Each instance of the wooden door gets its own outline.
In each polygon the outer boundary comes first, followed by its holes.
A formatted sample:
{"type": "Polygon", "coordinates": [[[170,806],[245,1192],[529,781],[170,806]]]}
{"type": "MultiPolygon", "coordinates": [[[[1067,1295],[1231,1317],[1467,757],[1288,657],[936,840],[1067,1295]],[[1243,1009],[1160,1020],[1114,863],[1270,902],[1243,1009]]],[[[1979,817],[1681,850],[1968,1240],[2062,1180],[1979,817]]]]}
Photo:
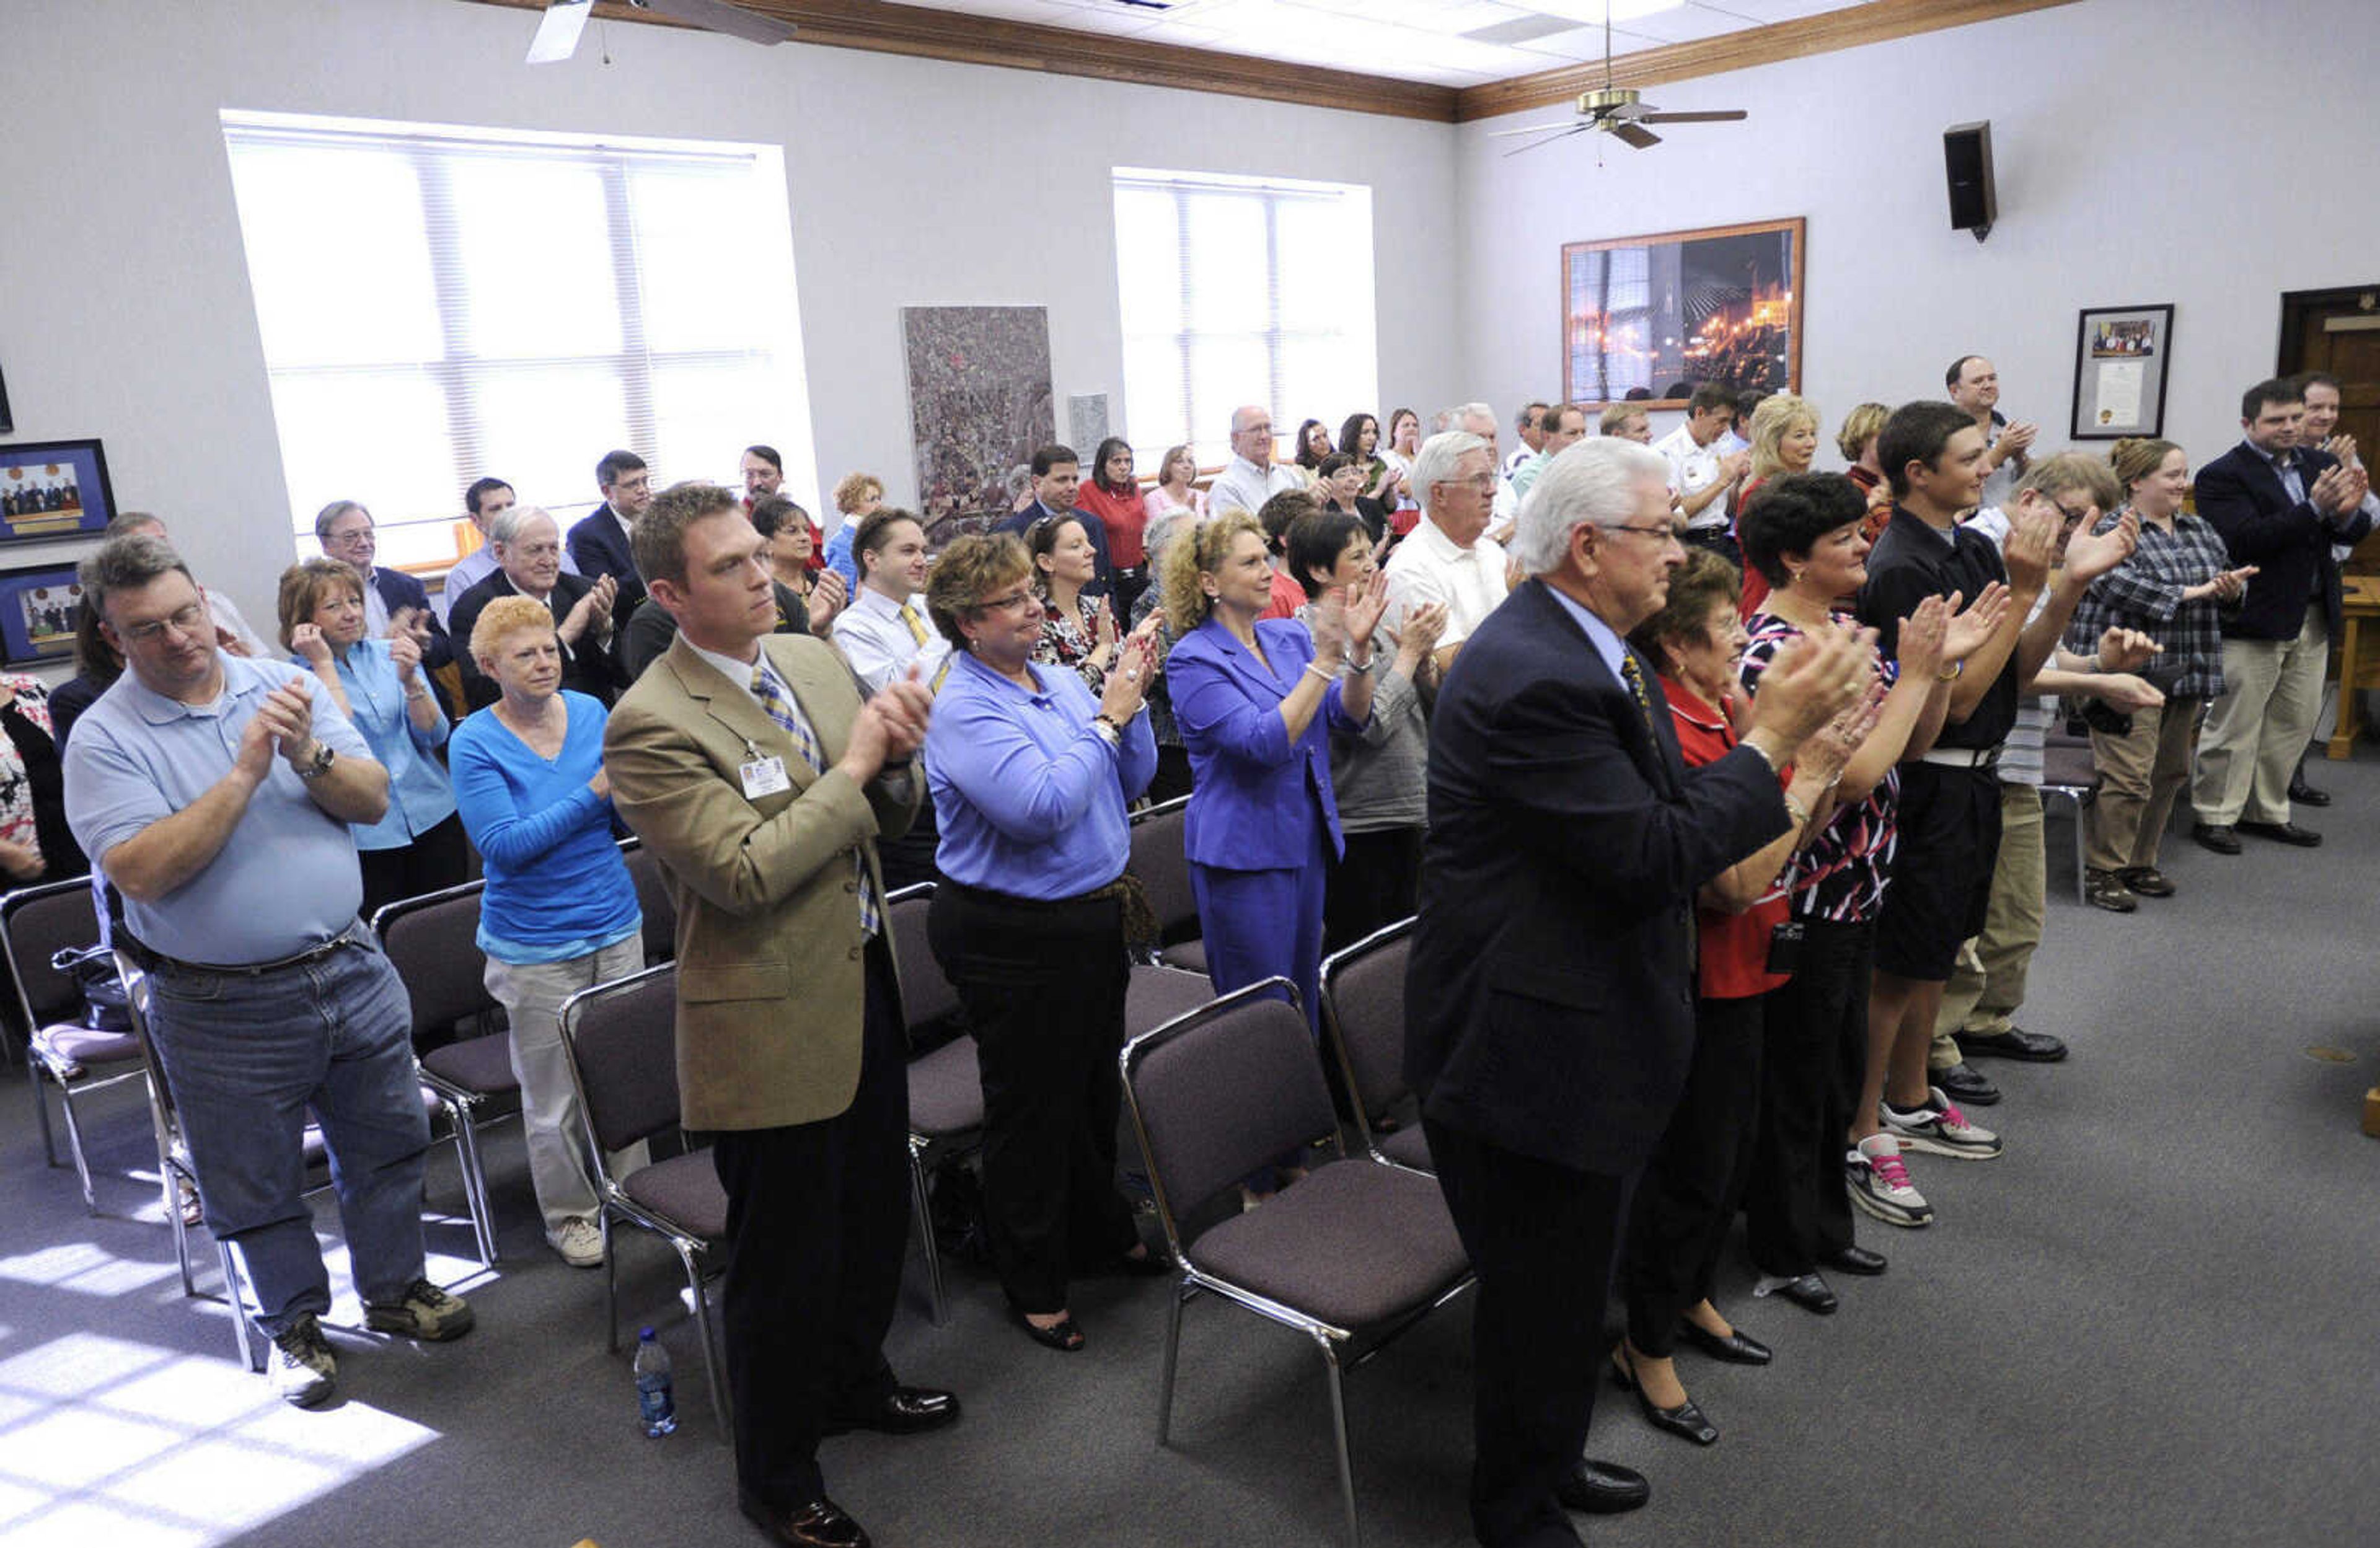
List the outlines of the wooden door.
{"type": "MultiPolygon", "coordinates": [[[[2278,374],[2286,376],[2303,371],[2320,371],[2335,377],[2340,383],[2341,415],[2335,433],[2353,436],[2365,466],[2380,470],[2380,284],[2369,286],[2285,295],[2278,374]]],[[[2349,568],[2366,571],[2380,570],[2380,532],[2360,546],[2349,568]]]]}

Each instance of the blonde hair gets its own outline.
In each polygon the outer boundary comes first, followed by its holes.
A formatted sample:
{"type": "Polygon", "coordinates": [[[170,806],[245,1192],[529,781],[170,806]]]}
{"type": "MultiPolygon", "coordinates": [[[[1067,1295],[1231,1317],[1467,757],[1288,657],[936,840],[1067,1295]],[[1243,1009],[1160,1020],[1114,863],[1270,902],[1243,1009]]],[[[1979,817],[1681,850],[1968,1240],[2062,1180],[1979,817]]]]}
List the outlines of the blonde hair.
{"type": "Polygon", "coordinates": [[[1649,418],[1645,404],[1641,402],[1624,400],[1607,405],[1599,416],[1597,429],[1598,435],[1609,436],[1615,435],[1629,419],[1640,417],[1649,418]]]}
{"type": "Polygon", "coordinates": [[[2169,454],[2182,450],[2175,442],[2157,438],[2125,438],[2117,441],[2109,452],[2108,460],[2115,477],[2128,499],[2133,485],[2155,473],[2169,454]]]}
{"type": "Polygon", "coordinates": [[[1162,604],[1171,632],[1179,639],[1206,620],[1215,602],[1199,585],[1200,574],[1219,573],[1237,536],[1245,532],[1265,540],[1265,529],[1256,517],[1243,511],[1229,511],[1174,536],[1163,552],[1160,581],[1162,604]]]}
{"type": "Polygon", "coordinates": [[[846,514],[852,514],[868,496],[868,491],[872,490],[879,500],[882,499],[886,489],[880,478],[864,472],[847,474],[834,488],[833,499],[838,511],[846,514]]]}
{"type": "Polygon", "coordinates": [[[1781,441],[1798,426],[1806,425],[1815,434],[1820,418],[1816,406],[1797,394],[1779,393],[1762,399],[1754,413],[1750,429],[1751,473],[1755,478],[1767,478],[1790,472],[1780,459],[1781,441]]]}
{"type": "Polygon", "coordinates": [[[508,595],[491,599],[477,619],[468,646],[474,659],[484,672],[506,637],[515,633],[536,628],[555,633],[555,623],[547,605],[527,596],[508,595]]]}
{"type": "Polygon", "coordinates": [[[1839,429],[1836,443],[1846,460],[1856,463],[1869,445],[1880,433],[1890,414],[1890,409],[1883,404],[1869,402],[1857,405],[1846,417],[1839,429]]]}
{"type": "Polygon", "coordinates": [[[298,624],[310,623],[326,593],[335,586],[351,591],[362,601],[364,582],[358,570],[343,562],[317,556],[291,565],[280,577],[278,600],[279,641],[285,648],[294,649],[294,630],[298,624]]]}

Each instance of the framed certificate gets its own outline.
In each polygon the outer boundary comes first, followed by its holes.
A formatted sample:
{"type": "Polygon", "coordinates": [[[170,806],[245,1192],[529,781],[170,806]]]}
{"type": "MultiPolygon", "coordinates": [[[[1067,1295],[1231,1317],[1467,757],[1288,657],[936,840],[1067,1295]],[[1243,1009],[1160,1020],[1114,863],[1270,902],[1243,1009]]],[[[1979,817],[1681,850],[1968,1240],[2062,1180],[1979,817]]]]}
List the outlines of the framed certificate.
{"type": "Polygon", "coordinates": [[[2106,440],[2161,434],[2174,310],[2172,304],[2083,309],[2080,315],[2070,437],[2075,440],[2106,440]]]}

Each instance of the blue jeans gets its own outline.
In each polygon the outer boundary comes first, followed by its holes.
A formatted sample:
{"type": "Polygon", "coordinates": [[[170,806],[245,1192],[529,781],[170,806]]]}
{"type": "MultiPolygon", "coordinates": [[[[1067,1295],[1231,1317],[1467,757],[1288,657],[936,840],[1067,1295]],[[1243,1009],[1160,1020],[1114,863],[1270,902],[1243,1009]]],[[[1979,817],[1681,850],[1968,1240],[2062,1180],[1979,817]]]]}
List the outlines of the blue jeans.
{"type": "Polygon", "coordinates": [[[357,1289],[368,1303],[396,1302],[425,1267],[420,1207],[429,1131],[419,1094],[407,993],[388,959],[358,933],[358,937],[315,962],[261,976],[162,969],[152,974],[152,1029],[195,1167],[209,1229],[239,1249],[267,1332],[277,1335],[300,1316],[330,1309],[328,1276],[304,1198],[302,1132],[310,1107],[325,1135],[357,1289]]]}

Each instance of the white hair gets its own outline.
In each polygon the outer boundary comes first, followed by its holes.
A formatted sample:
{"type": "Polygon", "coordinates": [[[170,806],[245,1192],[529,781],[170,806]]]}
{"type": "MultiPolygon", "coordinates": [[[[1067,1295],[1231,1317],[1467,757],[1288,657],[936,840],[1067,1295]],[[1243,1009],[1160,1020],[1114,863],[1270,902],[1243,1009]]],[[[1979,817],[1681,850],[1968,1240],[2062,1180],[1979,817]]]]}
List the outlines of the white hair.
{"type": "Polygon", "coordinates": [[[1559,568],[1568,551],[1572,532],[1583,524],[1609,527],[1627,524],[1637,509],[1639,487],[1647,481],[1667,484],[1668,463],[1648,446],[1616,436],[1579,440],[1556,456],[1545,467],[1522,502],[1513,534],[1506,546],[1509,556],[1529,575],[1540,575],[1559,568]]]}
{"type": "Polygon", "coordinates": [[[1149,521],[1143,531],[1144,547],[1148,564],[1153,568],[1160,564],[1162,552],[1179,534],[1197,525],[1199,520],[1195,511],[1187,509],[1173,509],[1149,521]]]}
{"type": "Polygon", "coordinates": [[[1487,450],[1488,443],[1481,436],[1457,429],[1434,434],[1420,445],[1415,458],[1409,484],[1416,499],[1426,509],[1431,505],[1434,489],[1440,483],[1455,481],[1460,462],[1469,452],[1487,450]]]}
{"type": "Polygon", "coordinates": [[[1475,418],[1484,418],[1492,426],[1500,424],[1500,417],[1491,405],[1484,402],[1475,401],[1459,405],[1448,410],[1448,429],[1461,429],[1466,421],[1475,418]]]}
{"type": "MultiPolygon", "coordinates": [[[[489,524],[487,535],[490,543],[512,544],[518,541],[528,523],[536,518],[554,519],[541,507],[516,504],[498,514],[489,524]]],[[[558,537],[560,532],[559,522],[554,522],[558,537]]]]}

